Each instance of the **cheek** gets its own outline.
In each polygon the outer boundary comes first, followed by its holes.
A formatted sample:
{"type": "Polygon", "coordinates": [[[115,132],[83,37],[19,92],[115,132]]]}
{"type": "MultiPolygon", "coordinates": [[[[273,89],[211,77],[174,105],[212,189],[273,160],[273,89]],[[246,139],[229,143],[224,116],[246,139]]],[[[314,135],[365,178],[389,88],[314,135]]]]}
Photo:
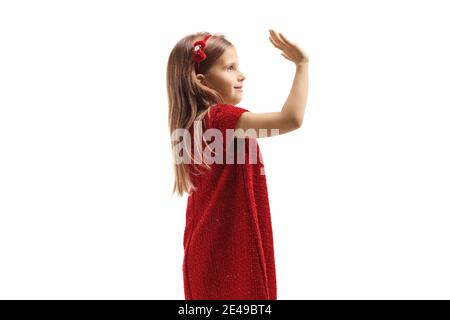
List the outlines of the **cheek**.
{"type": "Polygon", "coordinates": [[[218,83],[220,88],[225,91],[231,91],[233,88],[233,83],[234,83],[228,76],[227,78],[223,77],[218,83]]]}
{"type": "Polygon", "coordinates": [[[232,73],[228,73],[224,72],[224,73],[214,79],[212,83],[217,89],[223,91],[223,93],[232,93],[234,89],[235,81],[232,73]]]}
{"type": "Polygon", "coordinates": [[[231,74],[229,74],[226,80],[227,86],[233,88],[234,84],[235,86],[235,81],[233,75],[231,74]]]}

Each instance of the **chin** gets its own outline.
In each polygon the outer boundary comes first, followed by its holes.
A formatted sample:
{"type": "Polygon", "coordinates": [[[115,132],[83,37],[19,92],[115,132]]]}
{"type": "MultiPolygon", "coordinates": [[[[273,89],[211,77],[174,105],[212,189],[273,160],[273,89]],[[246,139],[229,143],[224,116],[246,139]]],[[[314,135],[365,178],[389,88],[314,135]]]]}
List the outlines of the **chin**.
{"type": "Polygon", "coordinates": [[[243,98],[237,98],[233,99],[229,99],[234,102],[230,103],[235,105],[240,103],[242,99],[243,98]]]}

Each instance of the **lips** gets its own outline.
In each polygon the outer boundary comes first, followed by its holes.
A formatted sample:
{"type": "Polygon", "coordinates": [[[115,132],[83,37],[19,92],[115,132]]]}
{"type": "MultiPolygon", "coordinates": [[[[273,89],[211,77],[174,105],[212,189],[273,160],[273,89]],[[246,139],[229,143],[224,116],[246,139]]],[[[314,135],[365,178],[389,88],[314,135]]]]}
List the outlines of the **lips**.
{"type": "Polygon", "coordinates": [[[242,89],[243,87],[244,86],[240,86],[236,87],[233,88],[237,89],[242,89]]]}

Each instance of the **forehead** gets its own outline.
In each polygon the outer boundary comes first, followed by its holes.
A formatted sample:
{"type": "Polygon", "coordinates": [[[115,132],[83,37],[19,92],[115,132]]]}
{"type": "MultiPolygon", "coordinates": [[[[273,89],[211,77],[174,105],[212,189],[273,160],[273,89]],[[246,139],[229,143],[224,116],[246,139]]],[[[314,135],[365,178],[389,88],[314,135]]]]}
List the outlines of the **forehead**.
{"type": "Polygon", "coordinates": [[[234,63],[238,64],[239,63],[238,59],[237,52],[234,46],[228,46],[230,47],[226,48],[224,52],[217,62],[221,65],[225,65],[229,64],[234,63]]]}

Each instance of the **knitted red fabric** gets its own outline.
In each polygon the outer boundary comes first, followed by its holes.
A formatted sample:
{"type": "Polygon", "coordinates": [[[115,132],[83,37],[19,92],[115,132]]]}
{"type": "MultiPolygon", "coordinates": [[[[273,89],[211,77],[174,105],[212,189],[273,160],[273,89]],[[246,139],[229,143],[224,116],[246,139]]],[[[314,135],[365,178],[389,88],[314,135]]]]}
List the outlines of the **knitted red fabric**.
{"type": "MultiPolygon", "coordinates": [[[[224,299],[277,300],[275,261],[271,219],[267,188],[262,155],[256,140],[252,138],[239,139],[235,138],[235,149],[237,140],[245,140],[245,164],[238,164],[236,155],[233,164],[226,164],[225,147],[224,148],[224,164],[210,163],[211,170],[200,168],[202,175],[190,175],[193,183],[198,189],[188,196],[184,240],[184,248],[183,271],[185,296],[186,300],[213,300],[224,299]],[[249,144],[252,139],[256,145],[258,154],[256,163],[250,163],[249,144]]],[[[250,110],[227,104],[216,104],[210,111],[210,116],[205,117],[204,131],[209,128],[219,129],[222,133],[224,142],[226,139],[226,129],[233,129],[241,114],[250,110]]],[[[189,165],[191,170],[193,165],[189,165]]]]}

